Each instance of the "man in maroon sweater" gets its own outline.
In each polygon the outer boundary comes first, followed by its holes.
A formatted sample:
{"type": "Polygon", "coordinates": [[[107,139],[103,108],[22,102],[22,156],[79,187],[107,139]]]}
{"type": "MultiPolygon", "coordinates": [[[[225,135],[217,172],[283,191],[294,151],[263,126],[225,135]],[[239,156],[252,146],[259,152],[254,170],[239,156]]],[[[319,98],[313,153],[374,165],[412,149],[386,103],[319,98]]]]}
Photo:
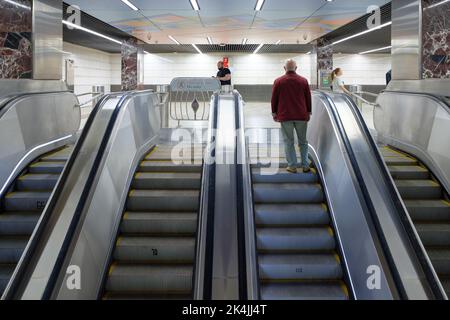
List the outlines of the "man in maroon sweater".
{"type": "Polygon", "coordinates": [[[303,172],[310,172],[308,157],[307,127],[312,111],[311,92],[307,80],[296,73],[297,67],[295,60],[288,60],[285,65],[286,74],[278,79],[274,82],[272,98],[272,114],[275,121],[281,122],[281,126],[285,144],[285,149],[288,165],[287,172],[296,173],[298,165],[296,152],[294,144],[294,130],[296,133],[300,147],[303,172]]]}

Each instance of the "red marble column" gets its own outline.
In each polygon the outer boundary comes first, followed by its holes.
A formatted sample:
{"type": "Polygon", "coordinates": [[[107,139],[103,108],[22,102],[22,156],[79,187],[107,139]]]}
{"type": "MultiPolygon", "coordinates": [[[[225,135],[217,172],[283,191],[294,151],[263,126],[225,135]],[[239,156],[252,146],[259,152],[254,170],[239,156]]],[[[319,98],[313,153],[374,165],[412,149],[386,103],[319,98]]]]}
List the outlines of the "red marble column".
{"type": "Polygon", "coordinates": [[[136,39],[131,39],[122,43],[122,63],[121,74],[122,90],[127,91],[138,90],[143,88],[143,53],[142,49],[138,47],[138,43],[136,39]]]}
{"type": "Polygon", "coordinates": [[[17,0],[10,2],[0,0],[0,79],[24,79],[32,77],[32,0],[17,0]]]}
{"type": "Polygon", "coordinates": [[[431,78],[450,79],[450,2],[445,2],[442,0],[422,0],[422,37],[423,49],[422,53],[423,71],[423,79],[431,78]]]}

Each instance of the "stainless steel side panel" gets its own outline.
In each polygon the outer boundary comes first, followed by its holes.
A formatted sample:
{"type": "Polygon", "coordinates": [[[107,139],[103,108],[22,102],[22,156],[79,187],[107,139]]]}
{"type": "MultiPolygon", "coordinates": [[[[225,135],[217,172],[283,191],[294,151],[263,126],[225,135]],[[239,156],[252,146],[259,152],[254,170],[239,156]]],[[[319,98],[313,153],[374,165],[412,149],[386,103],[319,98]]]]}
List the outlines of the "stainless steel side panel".
{"type": "Polygon", "coordinates": [[[81,122],[81,115],[76,96],[69,92],[46,94],[31,94],[18,99],[4,107],[0,113],[0,197],[6,190],[15,177],[33,160],[40,155],[62,146],[73,140],[81,122]]]}
{"type": "Polygon", "coordinates": [[[403,92],[384,92],[379,95],[377,102],[379,106],[374,111],[374,117],[375,127],[378,133],[378,138],[380,142],[396,147],[415,156],[424,162],[445,187],[448,193],[450,190],[450,145],[449,141],[450,133],[450,108],[438,100],[428,95],[401,93],[403,92]]]}

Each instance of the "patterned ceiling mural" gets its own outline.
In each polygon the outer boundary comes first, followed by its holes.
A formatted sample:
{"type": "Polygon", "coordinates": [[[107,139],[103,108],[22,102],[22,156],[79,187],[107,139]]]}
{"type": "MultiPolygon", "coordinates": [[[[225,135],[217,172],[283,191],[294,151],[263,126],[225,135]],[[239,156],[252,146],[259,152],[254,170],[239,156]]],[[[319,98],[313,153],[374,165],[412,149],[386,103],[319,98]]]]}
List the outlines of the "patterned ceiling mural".
{"type": "Polygon", "coordinates": [[[66,0],[68,4],[77,5],[85,12],[132,35],[150,44],[171,44],[169,34],[182,43],[208,44],[206,37],[211,37],[215,43],[240,44],[243,38],[248,38],[250,43],[273,43],[279,40],[286,44],[303,44],[334,30],[365,14],[369,6],[374,5],[381,6],[389,2],[385,0],[337,0],[330,2],[323,0],[266,0],[262,11],[258,12],[253,11],[257,0],[198,0],[201,10],[196,12],[192,9],[189,0],[168,0],[164,1],[146,0],[130,0],[140,11],[133,11],[119,0],[66,0]]]}

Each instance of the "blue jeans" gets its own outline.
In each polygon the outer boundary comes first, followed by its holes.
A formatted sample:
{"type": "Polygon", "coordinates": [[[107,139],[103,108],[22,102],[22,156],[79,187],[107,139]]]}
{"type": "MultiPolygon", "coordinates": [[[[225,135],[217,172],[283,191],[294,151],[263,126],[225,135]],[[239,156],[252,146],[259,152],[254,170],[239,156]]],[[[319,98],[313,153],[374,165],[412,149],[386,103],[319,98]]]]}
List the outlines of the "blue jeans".
{"type": "Polygon", "coordinates": [[[281,123],[281,125],[285,146],[285,150],[287,162],[289,167],[294,168],[298,167],[296,151],[295,148],[294,131],[296,132],[299,144],[301,156],[302,166],[304,168],[309,166],[308,155],[309,149],[307,139],[307,132],[308,122],[304,121],[287,121],[281,123]]]}

